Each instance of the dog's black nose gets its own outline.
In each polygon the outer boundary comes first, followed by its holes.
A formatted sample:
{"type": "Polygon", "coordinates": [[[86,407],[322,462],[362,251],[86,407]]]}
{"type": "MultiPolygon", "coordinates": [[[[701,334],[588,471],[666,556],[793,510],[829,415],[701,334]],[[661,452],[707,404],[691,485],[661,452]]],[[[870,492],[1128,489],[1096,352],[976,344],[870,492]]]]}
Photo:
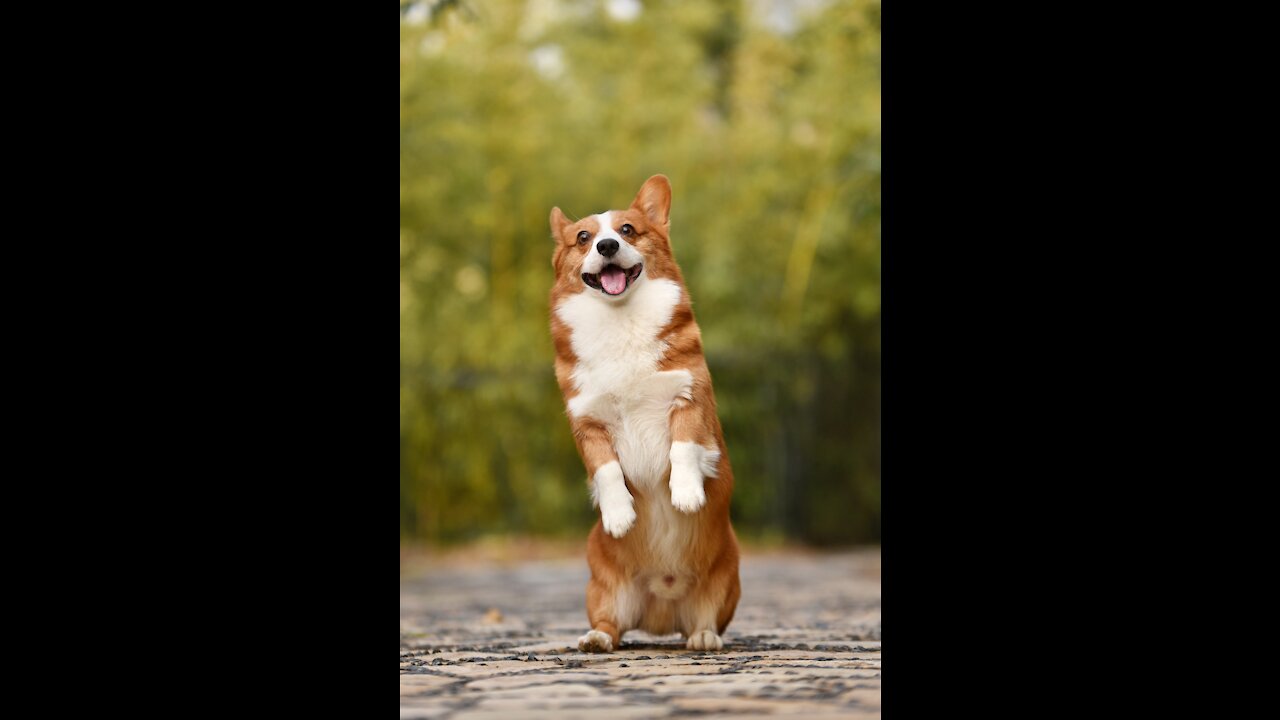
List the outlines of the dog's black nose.
{"type": "Polygon", "coordinates": [[[611,257],[619,250],[619,242],[614,239],[606,239],[600,241],[597,245],[597,250],[602,256],[611,257]]]}

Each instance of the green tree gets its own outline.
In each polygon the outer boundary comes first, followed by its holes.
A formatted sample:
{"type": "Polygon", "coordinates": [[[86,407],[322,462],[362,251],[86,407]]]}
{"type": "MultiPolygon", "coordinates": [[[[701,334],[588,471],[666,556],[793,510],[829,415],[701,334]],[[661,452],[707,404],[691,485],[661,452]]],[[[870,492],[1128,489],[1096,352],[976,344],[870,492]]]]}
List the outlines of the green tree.
{"type": "Polygon", "coordinates": [[[673,181],[672,243],[693,295],[736,476],[734,523],[746,534],[779,534],[816,543],[866,542],[879,540],[879,317],[880,180],[879,3],[854,0],[821,3],[647,2],[633,20],[610,15],[608,3],[537,0],[485,3],[462,0],[402,8],[400,153],[401,335],[401,537],[450,542],[490,532],[580,535],[594,518],[553,375],[546,302],[552,279],[547,211],[556,204],[576,217],[626,203],[644,177],[665,172],[673,181]],[[752,8],[791,7],[790,17],[764,16],[752,8]]]}

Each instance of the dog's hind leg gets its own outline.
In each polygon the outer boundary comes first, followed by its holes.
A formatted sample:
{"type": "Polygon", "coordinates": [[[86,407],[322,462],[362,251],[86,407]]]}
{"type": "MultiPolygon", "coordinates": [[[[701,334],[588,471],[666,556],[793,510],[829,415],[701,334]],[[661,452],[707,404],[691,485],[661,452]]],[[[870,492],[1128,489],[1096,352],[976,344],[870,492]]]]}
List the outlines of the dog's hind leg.
{"type": "Polygon", "coordinates": [[[600,579],[593,576],[587,586],[587,603],[588,619],[592,629],[578,639],[579,650],[583,652],[612,652],[620,646],[621,634],[616,614],[613,589],[600,579]]]}
{"type": "Polygon", "coordinates": [[[638,589],[634,581],[620,570],[614,561],[610,561],[605,546],[614,541],[605,534],[602,524],[598,523],[589,536],[587,557],[591,575],[587,588],[586,597],[587,614],[591,629],[578,640],[579,649],[584,652],[611,652],[619,649],[622,636],[627,631],[635,628],[644,611],[645,594],[638,589]]]}
{"type": "Polygon", "coordinates": [[[682,615],[683,625],[682,631],[687,637],[686,647],[691,650],[706,650],[717,651],[723,649],[723,642],[717,630],[717,616],[719,608],[713,597],[703,596],[691,598],[682,615]]]}
{"type": "Polygon", "coordinates": [[[687,637],[686,647],[691,650],[704,650],[717,651],[723,649],[721,634],[727,626],[728,620],[725,616],[725,608],[729,607],[728,615],[731,619],[738,597],[736,573],[733,577],[724,576],[713,582],[698,587],[694,594],[688,597],[680,615],[681,632],[687,637]]]}
{"type": "Polygon", "coordinates": [[[731,575],[729,589],[726,597],[718,612],[717,619],[717,631],[720,636],[724,634],[735,613],[740,596],[740,583],[738,574],[735,572],[731,575]]]}
{"type": "Polygon", "coordinates": [[[733,616],[740,596],[740,587],[738,571],[738,550],[735,538],[731,535],[731,543],[718,557],[684,602],[679,617],[680,630],[687,638],[686,647],[691,650],[721,650],[724,646],[722,636],[733,616]]]}

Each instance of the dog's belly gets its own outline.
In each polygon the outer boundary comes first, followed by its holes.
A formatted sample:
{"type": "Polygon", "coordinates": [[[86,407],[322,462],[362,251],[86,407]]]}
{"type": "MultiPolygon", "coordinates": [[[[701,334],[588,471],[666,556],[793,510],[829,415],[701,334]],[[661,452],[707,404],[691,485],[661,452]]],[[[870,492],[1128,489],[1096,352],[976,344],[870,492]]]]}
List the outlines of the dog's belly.
{"type": "Polygon", "coordinates": [[[675,381],[669,375],[656,373],[637,386],[632,397],[616,398],[616,420],[608,425],[624,476],[634,484],[655,489],[669,470],[671,442],[669,426],[669,417],[673,402],[680,392],[680,385],[689,385],[678,375],[689,376],[688,371],[678,371],[675,381]]]}
{"type": "Polygon", "coordinates": [[[668,488],[658,487],[636,498],[638,519],[634,531],[637,540],[645,546],[642,564],[635,568],[634,577],[656,595],[670,599],[677,599],[685,594],[695,579],[690,570],[689,556],[697,531],[696,516],[677,511],[670,502],[668,488]],[[674,578],[674,583],[659,582],[668,578],[674,578]]]}
{"type": "Polygon", "coordinates": [[[670,411],[677,400],[690,398],[692,376],[688,371],[681,369],[641,375],[618,390],[593,392],[593,383],[584,383],[579,394],[568,403],[570,412],[579,417],[591,417],[602,422],[609,431],[614,449],[626,479],[636,486],[655,489],[669,470],[671,445],[669,422],[670,411]]]}
{"type": "Polygon", "coordinates": [[[665,600],[650,596],[636,627],[641,630],[654,635],[663,635],[681,631],[682,601],[665,600]]]}
{"type": "Polygon", "coordinates": [[[696,534],[696,522],[693,516],[680,513],[671,506],[666,489],[659,487],[636,498],[639,519],[624,541],[642,545],[644,550],[631,556],[640,564],[630,567],[628,579],[621,588],[617,597],[620,627],[637,628],[658,635],[681,631],[689,611],[687,606],[698,579],[687,560],[696,534]]]}
{"type": "Polygon", "coordinates": [[[685,631],[692,610],[691,603],[695,600],[693,590],[698,580],[692,573],[668,570],[651,571],[645,570],[635,575],[619,589],[615,599],[619,630],[640,629],[655,635],[660,635],[685,631]]]}

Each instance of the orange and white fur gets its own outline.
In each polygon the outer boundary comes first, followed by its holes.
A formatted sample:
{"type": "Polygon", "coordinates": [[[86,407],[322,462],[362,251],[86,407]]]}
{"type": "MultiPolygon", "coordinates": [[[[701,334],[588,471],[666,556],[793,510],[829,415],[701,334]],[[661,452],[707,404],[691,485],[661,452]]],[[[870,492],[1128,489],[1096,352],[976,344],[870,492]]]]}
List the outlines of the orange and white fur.
{"type": "Polygon", "coordinates": [[[556,351],[555,373],[565,399],[573,434],[588,474],[592,499],[602,514],[589,536],[587,554],[591,577],[587,590],[587,612],[591,629],[577,641],[582,652],[609,652],[619,648],[622,635],[633,628],[654,634],[683,633],[691,650],[720,650],[739,598],[739,549],[728,515],[733,478],[717,414],[713,390],[690,300],[669,241],[670,183],[658,174],[645,182],[629,209],[603,212],[571,223],[557,206],[550,213],[556,280],[551,293],[551,329],[556,351]]]}

